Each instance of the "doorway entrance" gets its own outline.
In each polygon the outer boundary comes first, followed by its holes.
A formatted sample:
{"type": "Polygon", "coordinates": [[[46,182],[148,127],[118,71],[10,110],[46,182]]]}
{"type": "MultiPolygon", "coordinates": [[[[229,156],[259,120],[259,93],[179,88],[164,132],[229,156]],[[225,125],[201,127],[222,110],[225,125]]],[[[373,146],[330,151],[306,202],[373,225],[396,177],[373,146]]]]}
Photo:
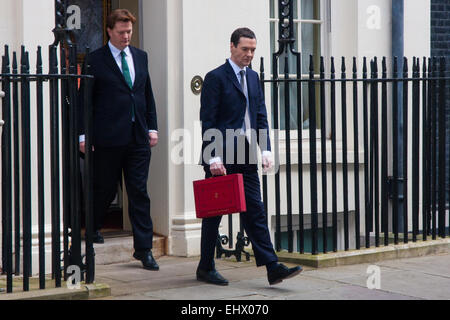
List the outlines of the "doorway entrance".
{"type": "MultiPolygon", "coordinates": [[[[142,41],[142,25],[141,16],[142,0],[69,0],[68,3],[69,28],[73,30],[73,39],[78,47],[78,61],[80,70],[85,58],[84,53],[86,47],[89,47],[91,52],[107,44],[108,40],[106,29],[106,20],[108,15],[114,10],[120,8],[127,9],[138,19],[133,29],[133,35],[131,45],[140,49],[142,41]]],[[[117,193],[109,208],[104,222],[104,226],[101,232],[106,237],[126,236],[131,234],[131,224],[127,212],[127,198],[123,186],[123,182],[117,186],[117,193]]],[[[82,170],[83,164],[80,165],[82,170]]]]}

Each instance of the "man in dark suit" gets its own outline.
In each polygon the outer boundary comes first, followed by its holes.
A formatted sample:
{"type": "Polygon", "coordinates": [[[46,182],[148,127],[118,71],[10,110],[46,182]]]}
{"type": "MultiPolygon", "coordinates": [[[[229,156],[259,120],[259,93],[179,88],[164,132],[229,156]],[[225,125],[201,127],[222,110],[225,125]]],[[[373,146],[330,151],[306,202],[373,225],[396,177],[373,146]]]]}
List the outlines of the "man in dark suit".
{"type": "MultiPolygon", "coordinates": [[[[91,53],[88,58],[91,73],[94,77],[92,101],[93,105],[94,191],[94,243],[103,243],[104,239],[100,233],[106,211],[115,196],[118,182],[121,180],[123,171],[129,202],[129,213],[132,226],[134,242],[134,258],[141,260],[145,269],[158,271],[159,267],[152,255],[153,226],[150,214],[150,201],[147,191],[147,183],[152,147],[156,146],[158,140],[156,111],[149,73],[147,53],[129,45],[136,18],[127,10],[119,9],[112,12],[107,21],[107,30],[110,40],[107,45],[91,53]]],[[[83,153],[85,147],[83,126],[81,124],[80,149],[83,153]]],[[[82,120],[83,109],[80,113],[82,120]]]]}
{"type": "MultiPolygon", "coordinates": [[[[202,124],[203,143],[202,148],[202,162],[207,178],[228,173],[243,173],[247,211],[239,215],[245,230],[252,244],[257,266],[266,265],[268,280],[271,285],[279,283],[283,280],[295,276],[303,270],[300,266],[289,268],[279,263],[271,241],[267,223],[267,215],[261,200],[260,183],[257,168],[257,144],[262,152],[262,161],[264,170],[269,170],[272,166],[266,107],[257,73],[248,68],[253,58],[256,47],[256,36],[249,28],[240,28],[232,33],[230,46],[231,56],[223,65],[208,73],[205,78],[202,91],[200,117],[202,124]]],[[[202,223],[201,246],[201,257],[197,270],[197,280],[209,283],[226,286],[229,282],[216,271],[214,261],[214,252],[221,216],[209,218],[203,219],[202,223]]]]}

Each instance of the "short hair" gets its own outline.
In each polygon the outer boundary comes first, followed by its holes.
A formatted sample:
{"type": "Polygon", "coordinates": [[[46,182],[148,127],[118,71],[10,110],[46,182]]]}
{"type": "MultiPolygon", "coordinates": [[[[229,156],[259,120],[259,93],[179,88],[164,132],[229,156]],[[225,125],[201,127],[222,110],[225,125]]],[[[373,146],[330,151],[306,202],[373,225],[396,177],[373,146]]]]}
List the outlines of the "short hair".
{"type": "Polygon", "coordinates": [[[114,29],[115,26],[117,22],[132,22],[134,25],[137,20],[133,14],[131,14],[131,12],[126,9],[117,9],[113,11],[112,11],[108,17],[106,22],[106,26],[110,29],[114,29]]]}
{"type": "Polygon", "coordinates": [[[244,27],[243,28],[239,28],[234,31],[231,36],[231,44],[232,42],[234,46],[237,47],[240,41],[240,38],[244,37],[247,38],[252,39],[256,39],[256,36],[254,32],[248,28],[244,27]]]}

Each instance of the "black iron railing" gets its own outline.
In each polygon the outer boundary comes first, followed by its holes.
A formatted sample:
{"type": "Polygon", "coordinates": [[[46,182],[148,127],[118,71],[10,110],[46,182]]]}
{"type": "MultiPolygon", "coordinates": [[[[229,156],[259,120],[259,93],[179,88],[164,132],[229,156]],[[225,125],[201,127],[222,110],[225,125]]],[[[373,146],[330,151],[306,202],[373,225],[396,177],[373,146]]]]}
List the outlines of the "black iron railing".
{"type": "Polygon", "coordinates": [[[67,43],[60,46],[60,66],[58,66],[58,42],[49,47],[49,72],[43,75],[42,54],[40,46],[37,52],[36,74],[30,74],[29,53],[22,47],[20,63],[20,74],[16,52],[12,56],[12,72],[9,48],[5,46],[0,77],[1,89],[5,94],[2,100],[2,115],[4,122],[2,138],[2,272],[6,274],[7,292],[13,292],[13,275],[23,275],[23,291],[29,291],[32,272],[32,198],[37,201],[39,282],[39,289],[46,288],[45,249],[45,233],[46,215],[51,215],[51,273],[56,287],[60,287],[62,279],[68,280],[68,266],[78,266],[81,274],[81,279],[91,284],[94,280],[94,254],[92,240],[92,159],[90,146],[86,149],[84,178],[84,204],[86,232],[86,252],[82,256],[81,215],[81,179],[79,167],[78,116],[78,99],[85,99],[86,112],[84,120],[87,124],[86,145],[91,145],[91,108],[89,96],[92,77],[86,75],[89,71],[89,63],[85,63],[86,68],[80,76],[77,71],[76,49],[74,45],[67,43]],[[46,208],[45,197],[45,180],[50,178],[51,204],[46,208]],[[36,117],[36,132],[31,132],[31,115],[36,117]],[[46,152],[50,155],[50,170],[45,169],[46,152]],[[85,88],[80,96],[78,91],[81,80],[85,88]],[[37,180],[36,192],[32,188],[32,178],[37,180]],[[44,132],[49,127],[49,140],[44,132]],[[38,166],[32,167],[35,159],[38,166]],[[34,100],[31,96],[32,92],[36,95],[34,100]],[[63,237],[63,242],[61,247],[61,233],[63,237]],[[50,116],[45,119],[45,113],[50,116]]]}
{"type": "Polygon", "coordinates": [[[342,250],[360,249],[362,240],[369,249],[372,237],[377,247],[383,237],[383,244],[388,246],[390,238],[397,244],[401,235],[403,242],[423,240],[447,237],[449,227],[446,221],[448,215],[449,185],[448,159],[450,150],[446,150],[445,146],[448,135],[448,107],[446,103],[446,58],[413,59],[411,77],[407,59],[403,58],[403,70],[398,70],[398,59],[394,58],[392,76],[388,77],[387,59],[383,58],[381,62],[381,77],[379,77],[379,63],[376,58],[372,59],[369,67],[366,57],[362,62],[362,77],[358,77],[357,60],[353,59],[352,76],[348,79],[345,58],[340,63],[341,73],[338,80],[334,58],[329,61],[329,77],[325,78],[325,59],[321,57],[319,70],[314,70],[314,58],[310,56],[309,79],[302,79],[300,54],[294,53],[297,57],[297,76],[294,80],[289,74],[288,58],[285,59],[285,73],[281,78],[278,74],[278,55],[289,55],[287,50],[274,55],[272,80],[264,80],[264,60],[261,60],[261,83],[263,87],[271,84],[275,155],[275,163],[280,163],[279,145],[283,144],[286,150],[282,168],[274,174],[274,190],[267,191],[267,176],[263,176],[264,200],[267,209],[269,201],[274,201],[275,227],[275,246],[277,250],[285,249],[294,252],[294,226],[298,226],[298,252],[305,253],[305,239],[311,244],[311,253],[329,252],[327,245],[330,235],[333,251],[338,251],[338,235],[343,234],[342,250]],[[296,97],[298,129],[293,142],[289,130],[291,103],[289,99],[293,92],[296,97]],[[302,128],[303,107],[309,109],[309,142],[303,147],[302,128]],[[337,120],[340,124],[342,163],[337,163],[337,120]],[[278,133],[281,124],[278,115],[284,106],[285,138],[282,142],[278,133]],[[309,186],[303,186],[304,175],[303,166],[309,166],[309,186]],[[302,162],[302,151],[305,146],[309,149],[309,163],[302,162]],[[294,174],[298,180],[298,195],[292,195],[294,174]],[[352,127],[348,126],[347,108],[353,109],[352,127]],[[348,134],[352,134],[354,139],[353,150],[348,149],[348,134]],[[281,175],[286,182],[286,194],[281,195],[281,175]],[[331,171],[331,198],[327,193],[328,175],[331,171]],[[297,171],[292,173],[292,157],[297,157],[297,171]],[[303,203],[310,201],[310,212],[304,213],[303,203]],[[311,219],[311,227],[306,229],[304,223],[306,215],[311,219]],[[296,196],[299,206],[294,211],[291,201],[296,196]],[[354,174],[354,187],[349,188],[350,173],[354,174]],[[297,153],[290,152],[291,143],[297,143],[297,153]],[[308,105],[302,104],[302,94],[308,95],[308,105]],[[360,169],[364,169],[364,183],[360,184],[360,169]],[[319,230],[322,234],[323,247],[319,250],[319,230]],[[349,163],[347,155],[350,151],[354,154],[353,161],[349,163]],[[331,146],[331,160],[327,154],[327,141],[331,146]],[[318,195],[322,197],[322,210],[318,209],[318,195]],[[338,215],[342,215],[342,228],[338,228],[338,215]],[[342,201],[342,213],[337,210],[338,200],[342,201]],[[320,170],[322,189],[317,188],[320,170]],[[349,204],[349,192],[353,195],[354,203],[349,204]],[[286,209],[282,212],[280,204],[286,201],[286,209]],[[359,160],[359,153],[364,153],[364,163],[359,160]],[[327,204],[330,197],[333,206],[330,211],[327,204]],[[326,129],[327,116],[330,124],[330,132],[326,129]],[[331,235],[328,231],[328,220],[331,220],[331,235]],[[336,93],[340,88],[340,99],[336,101],[336,93]],[[302,93],[302,84],[307,84],[307,90],[302,93]],[[279,97],[284,95],[284,105],[279,102],[279,97]],[[352,99],[347,99],[348,91],[352,91],[352,99]],[[402,119],[398,119],[399,108],[402,112],[402,119]],[[316,113],[320,112],[320,127],[316,113]],[[349,220],[351,215],[354,222],[351,227],[349,220]],[[413,180],[409,186],[407,176],[413,180]],[[315,138],[320,129],[320,139],[315,138]],[[364,214],[364,226],[360,221],[364,214]],[[399,133],[404,139],[398,141],[399,133]],[[319,226],[319,215],[323,217],[319,226]],[[362,113],[362,123],[358,115],[362,113]],[[412,198],[407,198],[410,190],[412,198]],[[270,199],[268,193],[274,194],[270,199]],[[354,244],[350,246],[351,237],[354,244]],[[331,161],[331,169],[327,169],[331,161]]]}
{"type": "MultiPolygon", "coordinates": [[[[449,232],[445,217],[449,215],[450,183],[450,162],[450,150],[446,150],[445,144],[450,138],[447,131],[450,106],[446,105],[446,85],[450,80],[446,71],[446,58],[413,58],[412,69],[408,68],[408,59],[394,57],[389,71],[387,58],[357,61],[354,57],[350,77],[347,71],[345,58],[337,67],[333,56],[328,60],[310,56],[309,75],[302,75],[302,54],[295,51],[294,4],[289,0],[278,0],[278,51],[272,55],[272,72],[269,80],[265,80],[264,60],[261,59],[260,80],[264,93],[270,84],[271,98],[273,151],[276,169],[274,176],[266,175],[262,176],[263,200],[268,217],[274,217],[275,241],[276,250],[294,251],[296,237],[298,253],[319,253],[380,245],[382,238],[384,244],[404,242],[417,241],[419,236],[424,240],[447,236],[449,232]],[[291,131],[291,109],[296,111],[297,131],[291,131]],[[308,128],[303,129],[303,110],[308,110],[308,128]],[[408,176],[411,176],[411,199],[408,198],[408,176]],[[303,159],[303,148],[309,151],[309,161],[303,159]],[[283,165],[280,161],[280,146],[284,151],[283,165]],[[353,138],[353,149],[348,148],[349,137],[353,138]],[[305,212],[305,203],[310,203],[310,211],[305,212]],[[349,192],[353,195],[354,203],[349,203],[349,192]],[[347,119],[348,111],[353,113],[353,119],[347,119]],[[289,65],[290,57],[294,57],[294,65],[289,65]],[[355,184],[350,188],[351,173],[355,184]],[[349,163],[348,152],[354,155],[349,163]],[[284,71],[279,68],[284,59],[284,71]],[[338,211],[338,203],[342,202],[342,209],[338,211]],[[341,74],[337,74],[336,68],[340,66],[341,74]],[[327,192],[331,181],[331,195],[327,192]],[[353,92],[351,98],[347,99],[349,92],[353,92]],[[280,185],[283,177],[285,188],[280,185]],[[358,64],[362,64],[362,70],[358,70],[358,64]],[[284,138],[280,139],[281,130],[284,138]]],[[[228,255],[233,254],[240,260],[242,248],[248,243],[241,225],[235,250],[231,250],[233,246],[232,219],[230,215],[228,236],[220,236],[217,245],[218,257],[225,253],[222,244],[229,244],[230,250],[225,250],[228,255]]]]}

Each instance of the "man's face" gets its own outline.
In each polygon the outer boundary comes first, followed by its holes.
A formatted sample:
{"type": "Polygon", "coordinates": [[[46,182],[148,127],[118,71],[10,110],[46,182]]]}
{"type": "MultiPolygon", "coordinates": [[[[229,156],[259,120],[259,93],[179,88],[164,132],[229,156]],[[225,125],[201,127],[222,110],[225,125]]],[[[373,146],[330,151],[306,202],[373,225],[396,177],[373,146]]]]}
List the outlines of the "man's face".
{"type": "Polygon", "coordinates": [[[117,21],[113,29],[107,28],[107,31],[109,35],[111,43],[117,48],[121,50],[125,49],[130,43],[132,35],[133,26],[131,21],[127,22],[117,21]]]}
{"type": "Polygon", "coordinates": [[[255,51],[257,42],[256,39],[251,39],[242,36],[236,48],[232,42],[230,46],[231,54],[231,58],[233,62],[237,64],[241,68],[249,66],[254,56],[255,51]]]}

